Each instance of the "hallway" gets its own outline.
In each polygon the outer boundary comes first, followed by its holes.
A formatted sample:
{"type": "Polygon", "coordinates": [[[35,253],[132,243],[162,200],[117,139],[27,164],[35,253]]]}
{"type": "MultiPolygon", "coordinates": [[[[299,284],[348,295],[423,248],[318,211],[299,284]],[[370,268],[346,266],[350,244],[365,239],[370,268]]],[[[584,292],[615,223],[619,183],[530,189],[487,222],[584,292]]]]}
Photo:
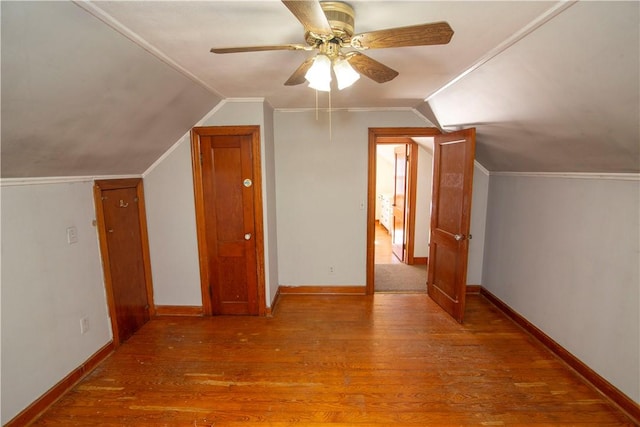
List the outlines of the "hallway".
{"type": "Polygon", "coordinates": [[[402,264],[400,260],[392,254],[391,236],[384,226],[380,225],[380,223],[376,221],[375,230],[375,264],[402,264]]]}

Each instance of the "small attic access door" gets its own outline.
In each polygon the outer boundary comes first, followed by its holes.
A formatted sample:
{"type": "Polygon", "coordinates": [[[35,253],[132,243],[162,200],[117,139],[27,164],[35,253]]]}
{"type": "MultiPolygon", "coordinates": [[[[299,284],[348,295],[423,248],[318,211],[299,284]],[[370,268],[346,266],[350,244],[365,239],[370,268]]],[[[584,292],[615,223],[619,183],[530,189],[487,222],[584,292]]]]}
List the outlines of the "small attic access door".
{"type": "Polygon", "coordinates": [[[220,127],[197,127],[192,129],[192,154],[202,297],[204,313],[208,315],[264,315],[266,310],[264,294],[265,288],[261,170],[260,161],[260,135],[258,126],[224,126],[220,127]]]}
{"type": "Polygon", "coordinates": [[[94,184],[94,197],[96,205],[96,215],[108,303],[113,333],[114,344],[118,345],[129,338],[155,314],[154,310],[149,253],[142,179],[130,179],[96,180],[94,184]]]}

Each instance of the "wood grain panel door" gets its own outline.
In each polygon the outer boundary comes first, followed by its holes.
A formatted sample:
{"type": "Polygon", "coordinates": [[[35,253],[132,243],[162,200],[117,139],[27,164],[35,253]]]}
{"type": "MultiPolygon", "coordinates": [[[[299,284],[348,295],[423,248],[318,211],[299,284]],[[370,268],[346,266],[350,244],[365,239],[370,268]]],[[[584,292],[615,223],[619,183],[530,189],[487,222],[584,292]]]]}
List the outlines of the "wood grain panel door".
{"type": "Polygon", "coordinates": [[[144,209],[141,179],[124,179],[120,180],[96,180],[94,189],[104,269],[114,337],[117,344],[125,341],[149,320],[152,313],[152,293],[145,213],[144,209]]]}
{"type": "Polygon", "coordinates": [[[394,186],[393,209],[392,246],[392,252],[401,262],[405,262],[406,238],[406,220],[407,166],[408,161],[407,152],[407,145],[403,144],[394,148],[394,186]]]}
{"type": "Polygon", "coordinates": [[[208,303],[202,305],[206,313],[209,307],[212,314],[247,315],[259,315],[263,309],[260,303],[264,299],[263,250],[260,170],[259,165],[259,133],[257,127],[209,127],[193,129],[194,156],[198,164],[194,171],[198,174],[196,188],[198,200],[198,232],[201,257],[201,272],[205,282],[204,287],[208,303]]]}
{"type": "Polygon", "coordinates": [[[475,148],[475,129],[473,128],[434,137],[434,158],[431,226],[428,268],[428,295],[458,321],[462,323],[464,316],[468,251],[470,235],[470,219],[475,148]]]}

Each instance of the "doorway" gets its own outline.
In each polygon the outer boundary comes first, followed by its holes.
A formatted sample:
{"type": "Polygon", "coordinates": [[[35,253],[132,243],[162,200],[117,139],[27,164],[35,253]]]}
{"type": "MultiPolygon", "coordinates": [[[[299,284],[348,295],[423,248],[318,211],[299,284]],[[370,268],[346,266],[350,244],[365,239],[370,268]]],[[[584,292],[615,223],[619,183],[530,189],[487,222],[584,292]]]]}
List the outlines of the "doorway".
{"type": "Polygon", "coordinates": [[[458,322],[462,323],[464,317],[465,297],[467,289],[467,268],[470,234],[470,219],[475,150],[475,128],[471,128],[443,134],[436,128],[369,128],[368,202],[367,225],[366,293],[370,295],[375,292],[375,208],[377,163],[375,154],[378,143],[389,137],[408,137],[412,138],[432,137],[434,146],[433,155],[433,193],[431,197],[428,266],[426,285],[429,296],[458,322]]]}
{"type": "Polygon", "coordinates": [[[377,153],[376,194],[376,229],[374,246],[375,250],[375,270],[374,286],[375,292],[426,292],[426,259],[428,249],[425,243],[428,239],[428,228],[425,227],[428,207],[424,188],[426,180],[421,176],[426,172],[430,173],[431,165],[418,167],[418,162],[425,163],[425,153],[411,138],[397,138],[397,143],[377,141],[376,149],[377,153]]]}
{"type": "Polygon", "coordinates": [[[376,198],[375,217],[376,221],[375,244],[375,264],[412,264],[412,251],[407,250],[407,244],[412,243],[414,235],[408,216],[410,209],[415,203],[415,197],[411,197],[415,188],[415,143],[408,138],[385,138],[384,142],[379,141],[376,145],[376,198]]]}
{"type": "Polygon", "coordinates": [[[414,139],[420,137],[432,137],[441,133],[437,128],[369,128],[369,164],[368,197],[369,207],[367,219],[367,294],[372,294],[377,291],[415,291],[426,292],[426,264],[428,253],[427,241],[428,237],[428,219],[429,200],[422,200],[420,207],[417,199],[419,152],[418,145],[414,139]],[[416,222],[425,229],[420,238],[416,240],[416,222]],[[423,253],[416,257],[417,245],[423,253]]]}

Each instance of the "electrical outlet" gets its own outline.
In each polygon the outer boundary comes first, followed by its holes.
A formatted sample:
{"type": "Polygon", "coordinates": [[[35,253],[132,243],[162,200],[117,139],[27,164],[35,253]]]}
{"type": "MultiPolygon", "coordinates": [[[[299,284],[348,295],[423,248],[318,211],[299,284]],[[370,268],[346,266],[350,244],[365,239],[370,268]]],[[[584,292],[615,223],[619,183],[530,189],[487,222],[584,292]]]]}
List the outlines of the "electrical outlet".
{"type": "Polygon", "coordinates": [[[80,320],[80,328],[81,334],[86,334],[89,330],[89,321],[88,317],[82,317],[80,320]]]}
{"type": "Polygon", "coordinates": [[[68,244],[72,244],[77,243],[78,240],[77,229],[75,226],[70,226],[72,227],[67,228],[67,238],[68,244]]]}
{"type": "Polygon", "coordinates": [[[334,266],[329,266],[329,274],[333,274],[334,272],[335,271],[334,266]]]}

